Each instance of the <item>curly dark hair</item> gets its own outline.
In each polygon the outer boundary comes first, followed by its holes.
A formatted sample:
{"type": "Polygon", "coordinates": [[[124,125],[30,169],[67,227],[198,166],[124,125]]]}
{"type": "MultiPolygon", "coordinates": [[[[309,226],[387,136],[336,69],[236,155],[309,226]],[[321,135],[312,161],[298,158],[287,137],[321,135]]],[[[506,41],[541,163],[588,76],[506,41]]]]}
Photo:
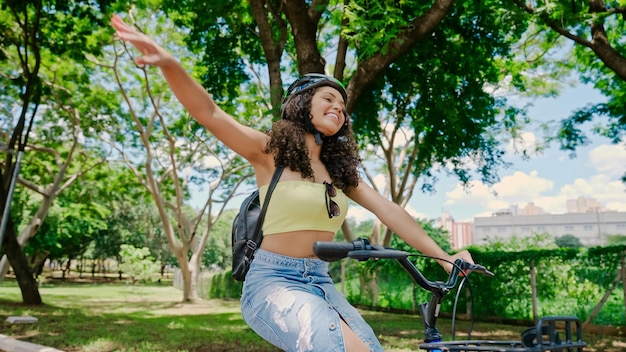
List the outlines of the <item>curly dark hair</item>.
{"type": "MultiPolygon", "coordinates": [[[[290,97],[284,104],[282,119],[273,123],[272,129],[268,133],[270,139],[264,151],[266,153],[272,153],[277,166],[281,164],[295,171],[300,171],[303,178],[313,178],[313,171],[310,162],[304,136],[307,131],[304,119],[309,118],[312,98],[315,90],[311,89],[290,97]]],[[[357,186],[360,179],[358,167],[361,162],[358,152],[358,148],[349,121],[349,115],[345,112],[346,122],[335,135],[323,138],[320,160],[326,167],[335,186],[345,192],[352,186],[357,186]]]]}

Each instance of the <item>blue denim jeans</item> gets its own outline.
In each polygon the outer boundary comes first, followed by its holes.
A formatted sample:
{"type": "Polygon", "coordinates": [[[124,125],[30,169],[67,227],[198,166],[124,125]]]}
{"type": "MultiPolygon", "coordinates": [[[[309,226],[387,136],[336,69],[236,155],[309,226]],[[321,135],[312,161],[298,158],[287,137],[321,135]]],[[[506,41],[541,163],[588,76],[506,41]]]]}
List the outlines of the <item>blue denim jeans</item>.
{"type": "Polygon", "coordinates": [[[328,263],[319,259],[287,257],[259,249],[256,253],[244,283],[241,301],[242,318],[255,332],[272,344],[285,351],[298,351],[345,352],[340,320],[343,319],[356,335],[368,345],[372,351],[384,351],[372,329],[356,310],[335,287],[328,273],[328,263]]]}

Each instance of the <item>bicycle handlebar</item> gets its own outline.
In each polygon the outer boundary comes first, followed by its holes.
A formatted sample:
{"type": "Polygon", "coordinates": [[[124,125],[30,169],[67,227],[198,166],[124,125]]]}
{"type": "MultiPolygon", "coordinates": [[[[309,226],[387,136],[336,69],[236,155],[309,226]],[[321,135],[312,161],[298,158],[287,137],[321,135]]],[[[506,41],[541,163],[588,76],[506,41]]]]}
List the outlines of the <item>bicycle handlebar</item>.
{"type": "Polygon", "coordinates": [[[431,292],[429,302],[419,304],[420,315],[424,324],[424,344],[419,345],[421,349],[432,351],[497,351],[501,352],[536,351],[572,351],[581,352],[583,347],[587,345],[582,339],[582,335],[580,321],[574,317],[548,317],[540,319],[534,329],[543,333],[524,332],[523,337],[526,335],[536,339],[528,346],[526,342],[510,341],[469,340],[464,342],[442,342],[442,336],[436,326],[436,321],[439,315],[441,302],[445,295],[455,287],[459,277],[467,276],[470,272],[476,272],[489,276],[494,276],[494,274],[481,265],[466,262],[461,259],[456,259],[446,282],[438,281],[428,281],[409,259],[410,253],[394,249],[372,244],[366,239],[361,238],[350,242],[315,242],[313,248],[314,253],[321,259],[327,261],[336,261],[347,257],[363,261],[373,258],[387,258],[396,259],[415,282],[424,289],[431,292]],[[558,335],[554,335],[555,329],[555,322],[562,322],[566,324],[564,329],[566,336],[563,344],[558,339],[558,335]],[[547,328],[550,333],[549,341],[543,340],[544,328],[547,328]],[[577,334],[575,342],[572,334],[572,330],[577,334]],[[537,349],[534,341],[540,345],[537,349]],[[548,346],[548,350],[541,346],[548,346]]]}
{"type": "Polygon", "coordinates": [[[476,272],[493,277],[494,274],[481,265],[466,262],[461,259],[456,260],[446,282],[428,280],[408,259],[411,254],[407,252],[372,244],[366,239],[361,238],[350,242],[315,242],[313,248],[314,253],[321,259],[325,261],[336,261],[348,257],[362,261],[373,258],[385,258],[396,259],[409,274],[414,281],[426,290],[433,292],[447,292],[455,286],[460,275],[466,275],[467,272],[476,272]]]}

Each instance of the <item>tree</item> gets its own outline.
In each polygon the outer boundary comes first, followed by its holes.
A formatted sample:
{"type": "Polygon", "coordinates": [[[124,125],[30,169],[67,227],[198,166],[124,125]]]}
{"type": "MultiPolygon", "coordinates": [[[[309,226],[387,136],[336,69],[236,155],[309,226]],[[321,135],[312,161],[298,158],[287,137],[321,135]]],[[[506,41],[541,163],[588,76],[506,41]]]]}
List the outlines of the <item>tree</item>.
{"type": "MultiPolygon", "coordinates": [[[[243,159],[222,145],[202,127],[188,116],[177,102],[158,72],[147,67],[138,67],[130,60],[121,60],[121,55],[133,56],[132,50],[113,41],[112,55],[101,60],[93,58],[94,62],[102,67],[101,75],[113,75],[125,111],[109,116],[113,121],[110,137],[106,141],[152,197],[160,218],[163,232],[180,268],[183,280],[183,302],[192,302],[198,300],[197,284],[206,243],[213,226],[231,198],[237,195],[239,186],[246,184],[251,173],[243,159]],[[206,202],[198,210],[184,206],[194,188],[208,187],[206,202]],[[208,216],[208,221],[202,222],[203,216],[208,216]]],[[[158,25],[147,26],[145,31],[152,31],[163,40],[165,46],[179,57],[188,57],[191,53],[181,45],[182,35],[174,33],[168,19],[156,10],[156,15],[149,19],[157,21],[158,25]]]]}
{"type": "MultiPolygon", "coordinates": [[[[601,0],[590,0],[586,2],[554,1],[539,1],[531,3],[513,0],[516,5],[532,16],[537,23],[554,31],[552,35],[547,35],[547,45],[552,44],[556,37],[561,36],[572,41],[586,51],[591,50],[591,54],[604,64],[607,69],[611,71],[623,81],[626,81],[626,60],[623,43],[623,20],[626,16],[626,7],[623,1],[606,2],[601,0]]],[[[578,55],[585,56],[583,52],[579,50],[578,55]]],[[[590,68],[584,67],[583,72],[590,68]]],[[[585,65],[591,63],[586,61],[585,65]]]]}
{"type": "MultiPolygon", "coordinates": [[[[93,235],[94,244],[89,252],[90,258],[100,263],[109,258],[119,258],[122,243],[139,248],[146,247],[150,249],[150,253],[161,265],[162,274],[171,257],[172,253],[167,243],[160,218],[151,196],[133,173],[121,163],[109,163],[110,168],[109,173],[105,179],[106,183],[99,187],[100,195],[100,201],[107,206],[110,212],[105,221],[107,226],[93,235]]],[[[92,273],[96,270],[94,266],[92,273]]]]}
{"type": "MultiPolygon", "coordinates": [[[[434,192],[438,171],[453,174],[467,187],[474,177],[479,177],[483,183],[492,184],[498,180],[497,173],[499,168],[509,166],[502,159],[504,153],[500,146],[509,138],[513,138],[526,121],[522,112],[508,105],[505,97],[493,93],[504,79],[503,75],[520,75],[514,70],[503,71],[514,58],[510,49],[526,27],[520,25],[505,33],[500,30],[503,23],[512,24],[520,18],[512,15],[504,20],[496,13],[490,15],[484,8],[490,5],[483,2],[465,3],[462,9],[453,8],[429,37],[406,53],[382,72],[376,82],[364,91],[362,98],[354,111],[354,126],[363,148],[371,152],[370,163],[372,171],[366,168],[365,173],[372,185],[376,186],[374,175],[384,173],[386,179],[380,191],[395,202],[405,206],[413,196],[417,187],[424,192],[434,192]],[[414,79],[405,79],[410,74],[414,79]]],[[[382,237],[378,235],[379,227],[375,226],[372,239],[388,246],[392,234],[388,229],[382,237]]]]}
{"type": "Polygon", "coordinates": [[[211,230],[212,232],[211,236],[208,238],[206,248],[203,254],[202,262],[205,268],[210,268],[216,265],[222,269],[227,270],[231,269],[230,265],[232,262],[232,231],[233,221],[237,212],[237,209],[228,209],[227,211],[223,212],[217,222],[213,225],[211,230]]]}
{"type": "Polygon", "coordinates": [[[534,233],[530,236],[526,236],[522,237],[516,236],[509,238],[504,238],[504,239],[496,237],[487,239],[487,243],[484,245],[478,246],[486,250],[496,252],[516,252],[529,250],[550,249],[556,248],[556,244],[553,237],[548,233],[534,233]]]}
{"type": "MultiPolygon", "coordinates": [[[[411,293],[412,306],[413,310],[417,309],[418,302],[417,298],[426,294],[421,287],[409,279],[403,267],[391,260],[377,260],[375,261],[369,261],[359,264],[358,269],[360,282],[359,291],[355,296],[360,296],[369,291],[372,293],[362,298],[370,299],[374,305],[378,305],[379,296],[383,296],[387,293],[379,293],[380,284],[372,285],[367,281],[370,277],[370,273],[376,273],[381,272],[385,274],[383,280],[391,281],[388,278],[399,279],[395,286],[392,285],[393,289],[400,291],[409,285],[412,287],[411,293]]],[[[435,227],[432,221],[421,219],[416,219],[428,234],[441,248],[450,253],[451,248],[449,233],[444,229],[439,227],[435,227]]],[[[436,263],[432,258],[419,257],[419,254],[411,259],[418,268],[428,268],[423,271],[431,273],[432,277],[439,276],[442,280],[446,278],[445,272],[436,263]]],[[[388,246],[395,249],[417,254],[413,249],[397,236],[393,235],[388,246]]]]}
{"type": "Polygon", "coordinates": [[[34,268],[41,268],[47,259],[65,262],[65,267],[63,271],[63,277],[69,271],[72,261],[79,259],[86,251],[97,233],[107,228],[106,219],[110,211],[95,195],[98,187],[86,187],[95,185],[89,182],[83,182],[79,181],[56,198],[54,203],[49,210],[48,215],[39,229],[38,234],[27,243],[24,249],[30,259],[30,265],[34,268]]]}
{"type": "Polygon", "coordinates": [[[565,235],[558,237],[555,238],[555,242],[558,247],[563,248],[579,248],[583,247],[583,246],[579,238],[571,234],[565,234],[565,235]]]}
{"type": "Polygon", "coordinates": [[[178,25],[191,29],[187,41],[190,47],[204,49],[201,63],[206,67],[202,76],[203,85],[219,100],[232,95],[238,86],[249,79],[248,70],[258,68],[263,62],[269,79],[269,105],[277,118],[283,91],[283,72],[302,74],[310,72],[325,72],[330,66],[336,79],[348,82],[348,110],[352,111],[364,90],[376,80],[380,73],[422,41],[427,39],[442,20],[453,8],[454,0],[436,0],[433,4],[425,5],[406,2],[398,4],[391,2],[333,1],[325,0],[312,2],[299,0],[285,2],[279,1],[249,0],[249,5],[240,0],[208,3],[196,0],[174,1],[165,0],[164,7],[178,25]],[[203,16],[188,16],[189,13],[203,13],[203,16]],[[290,60],[283,60],[286,53],[290,60]],[[352,59],[355,66],[348,66],[352,59]],[[325,57],[335,54],[330,60],[325,57]]]}
{"type": "Polygon", "coordinates": [[[120,251],[121,262],[120,263],[120,270],[126,274],[134,286],[137,282],[156,281],[159,270],[159,265],[150,255],[150,251],[147,247],[137,248],[129,245],[123,244],[120,251]]]}
{"type": "MultiPolygon", "coordinates": [[[[99,263],[108,258],[118,258],[121,243],[128,243],[140,247],[152,245],[157,246],[159,242],[158,237],[145,235],[153,219],[145,211],[149,198],[131,173],[118,165],[106,163],[83,175],[55,199],[46,218],[38,230],[38,234],[27,243],[25,249],[31,265],[36,268],[41,267],[46,259],[64,262],[68,269],[73,260],[90,258],[99,263]]],[[[27,202],[21,206],[25,215],[21,217],[29,219],[37,210],[39,205],[35,202],[27,202]]],[[[26,165],[25,173],[29,174],[33,171],[26,165]]],[[[95,263],[91,274],[95,274],[95,263]]],[[[23,191],[19,194],[29,194],[23,191]]]]}
{"type": "MultiPolygon", "coordinates": [[[[86,153],[83,143],[88,142],[91,130],[97,133],[98,125],[91,125],[94,116],[111,108],[108,104],[109,94],[106,89],[90,86],[90,68],[82,65],[83,53],[97,53],[100,48],[101,23],[100,11],[105,7],[97,7],[86,1],[9,1],[0,8],[0,35],[3,44],[0,48],[0,97],[3,119],[1,139],[2,149],[7,153],[0,171],[0,199],[2,209],[10,210],[11,190],[17,184],[40,196],[40,207],[19,232],[10,211],[3,215],[6,227],[2,249],[15,271],[25,304],[41,304],[37,286],[22,249],[26,242],[35,235],[47,215],[53,200],[79,177],[101,162],[103,158],[93,159],[94,154],[86,153]],[[22,157],[25,165],[39,166],[39,174],[30,174],[28,179],[19,174],[22,157]]],[[[7,259],[0,261],[0,279],[8,270],[7,259]]]]}
{"type": "MultiPolygon", "coordinates": [[[[579,75],[582,82],[591,84],[609,99],[605,102],[579,108],[569,117],[561,121],[558,129],[553,139],[560,141],[561,149],[573,152],[579,147],[589,143],[589,139],[580,127],[601,117],[606,117],[591,128],[592,132],[608,138],[614,143],[621,143],[626,131],[626,117],[625,113],[626,99],[623,93],[626,89],[626,47],[624,40],[626,5],[625,1],[612,1],[592,0],[580,2],[564,1],[546,1],[528,2],[513,0],[514,5],[526,12],[535,24],[534,31],[529,34],[530,41],[524,47],[534,47],[538,49],[530,59],[542,64],[547,61],[541,57],[549,56],[550,51],[557,53],[556,62],[541,66],[543,70],[551,68],[562,74],[562,67],[567,73],[574,69],[579,75]]],[[[622,179],[626,182],[626,173],[622,179]]]]}

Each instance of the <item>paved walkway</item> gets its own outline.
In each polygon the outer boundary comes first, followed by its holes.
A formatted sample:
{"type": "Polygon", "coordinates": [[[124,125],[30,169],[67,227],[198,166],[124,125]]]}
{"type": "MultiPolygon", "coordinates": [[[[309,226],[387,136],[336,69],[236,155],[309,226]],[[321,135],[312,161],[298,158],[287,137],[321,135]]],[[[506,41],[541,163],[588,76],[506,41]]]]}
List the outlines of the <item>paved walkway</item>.
{"type": "Polygon", "coordinates": [[[17,340],[4,335],[0,334],[0,351],[7,352],[64,352],[64,351],[53,348],[35,344],[28,342],[17,340]]]}

